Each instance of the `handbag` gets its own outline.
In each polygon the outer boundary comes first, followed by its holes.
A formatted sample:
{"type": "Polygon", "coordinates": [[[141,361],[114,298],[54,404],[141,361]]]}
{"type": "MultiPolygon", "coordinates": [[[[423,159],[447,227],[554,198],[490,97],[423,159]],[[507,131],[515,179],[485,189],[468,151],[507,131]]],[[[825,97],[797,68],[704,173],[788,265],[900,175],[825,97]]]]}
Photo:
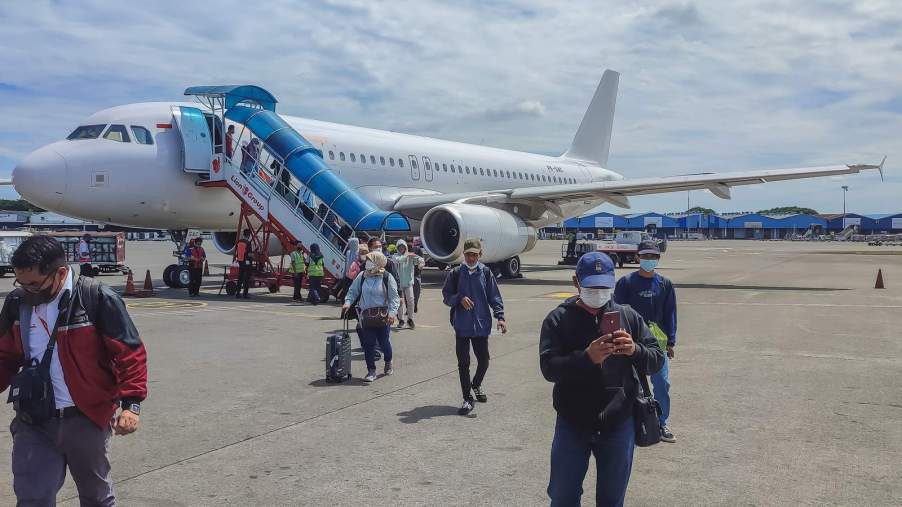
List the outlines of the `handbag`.
{"type": "MultiPolygon", "coordinates": [[[[347,319],[358,319],[362,327],[368,328],[383,327],[388,325],[389,310],[388,307],[388,293],[389,289],[387,276],[391,276],[386,272],[382,277],[385,300],[385,306],[375,307],[360,311],[358,307],[360,296],[354,301],[344,316],[347,319]]],[[[361,280],[361,296],[363,289],[363,280],[361,280]]],[[[365,275],[361,274],[357,276],[363,277],[365,275]]]]}
{"type": "Polygon", "coordinates": [[[640,390],[634,404],[633,412],[635,427],[635,444],[639,447],[646,447],[654,445],[661,441],[661,433],[660,420],[661,410],[660,406],[651,393],[646,376],[634,367],[634,371],[638,374],[640,381],[640,390]]]}

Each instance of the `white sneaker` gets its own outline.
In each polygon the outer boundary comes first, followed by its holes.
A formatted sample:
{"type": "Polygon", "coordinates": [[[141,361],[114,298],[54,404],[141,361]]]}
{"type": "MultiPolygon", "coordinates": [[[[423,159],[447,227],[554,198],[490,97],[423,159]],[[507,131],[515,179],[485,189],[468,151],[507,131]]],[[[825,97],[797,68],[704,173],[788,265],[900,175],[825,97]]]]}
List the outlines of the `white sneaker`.
{"type": "Polygon", "coordinates": [[[376,371],[374,370],[369,370],[367,374],[364,378],[365,383],[366,382],[372,382],[377,379],[376,375],[376,371]]]}

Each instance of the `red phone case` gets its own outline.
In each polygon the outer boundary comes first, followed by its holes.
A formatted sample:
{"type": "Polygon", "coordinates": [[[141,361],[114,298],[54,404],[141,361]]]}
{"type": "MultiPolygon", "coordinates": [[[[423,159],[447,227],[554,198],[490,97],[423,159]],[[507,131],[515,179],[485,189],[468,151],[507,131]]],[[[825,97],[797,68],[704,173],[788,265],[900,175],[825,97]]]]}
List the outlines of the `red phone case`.
{"type": "Polygon", "coordinates": [[[603,335],[610,334],[617,330],[621,329],[620,320],[620,312],[607,312],[602,316],[601,327],[601,334],[603,335]]]}

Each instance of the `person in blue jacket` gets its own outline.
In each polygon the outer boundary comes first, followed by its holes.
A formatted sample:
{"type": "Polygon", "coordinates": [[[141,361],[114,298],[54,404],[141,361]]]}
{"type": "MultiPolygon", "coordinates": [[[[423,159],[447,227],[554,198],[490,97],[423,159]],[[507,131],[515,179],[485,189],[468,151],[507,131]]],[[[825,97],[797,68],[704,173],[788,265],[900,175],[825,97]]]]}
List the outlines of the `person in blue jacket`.
{"type": "Polygon", "coordinates": [[[655,398],[661,406],[660,422],[662,430],[662,441],[673,443],[675,438],[667,424],[670,412],[670,398],[669,363],[674,357],[674,348],[676,344],[677,314],[675,290],[671,281],[655,271],[661,256],[660,249],[654,241],[645,241],[640,244],[637,254],[640,262],[640,269],[621,278],[617,282],[613,298],[617,303],[628,305],[638,312],[661,341],[666,338],[666,356],[662,369],[657,373],[650,376],[655,398]]]}
{"type": "Polygon", "coordinates": [[[482,385],[489,363],[488,337],[492,330],[492,315],[497,321],[497,327],[503,334],[507,331],[502,298],[494,277],[490,269],[479,261],[481,254],[481,242],[477,239],[467,239],[464,243],[464,263],[451,270],[447,276],[442,291],[444,304],[451,307],[451,321],[456,337],[456,351],[460,381],[464,401],[458,413],[465,416],[474,409],[474,401],[487,402],[487,396],[482,385]],[[470,344],[477,359],[477,368],[474,377],[470,379],[470,344]]]}

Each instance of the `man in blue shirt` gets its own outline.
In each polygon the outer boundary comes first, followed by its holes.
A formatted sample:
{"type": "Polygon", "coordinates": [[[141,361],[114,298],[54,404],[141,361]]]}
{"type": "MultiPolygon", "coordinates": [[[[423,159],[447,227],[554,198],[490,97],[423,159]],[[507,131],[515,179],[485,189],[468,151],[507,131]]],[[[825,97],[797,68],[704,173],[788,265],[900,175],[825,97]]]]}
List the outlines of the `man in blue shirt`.
{"type": "Polygon", "coordinates": [[[669,361],[674,358],[674,349],[676,340],[677,316],[675,290],[670,280],[655,272],[661,253],[655,241],[644,241],[639,246],[638,254],[640,262],[640,269],[619,279],[614,292],[614,300],[619,304],[627,304],[639,313],[662,342],[666,336],[666,357],[662,369],[651,377],[655,397],[662,409],[660,419],[662,431],[662,441],[673,443],[676,439],[667,425],[670,411],[670,402],[669,361]]]}
{"type": "Polygon", "coordinates": [[[504,317],[503,301],[494,277],[488,267],[478,261],[481,255],[481,242],[477,239],[467,239],[464,243],[464,264],[456,267],[449,272],[442,290],[444,303],[451,308],[451,322],[456,335],[456,350],[461,387],[464,401],[458,413],[465,416],[473,410],[475,393],[475,401],[488,402],[482,385],[489,363],[488,337],[492,329],[492,315],[496,318],[498,329],[505,333],[507,329],[504,317]],[[477,368],[474,378],[470,379],[470,343],[477,358],[477,368]]]}

